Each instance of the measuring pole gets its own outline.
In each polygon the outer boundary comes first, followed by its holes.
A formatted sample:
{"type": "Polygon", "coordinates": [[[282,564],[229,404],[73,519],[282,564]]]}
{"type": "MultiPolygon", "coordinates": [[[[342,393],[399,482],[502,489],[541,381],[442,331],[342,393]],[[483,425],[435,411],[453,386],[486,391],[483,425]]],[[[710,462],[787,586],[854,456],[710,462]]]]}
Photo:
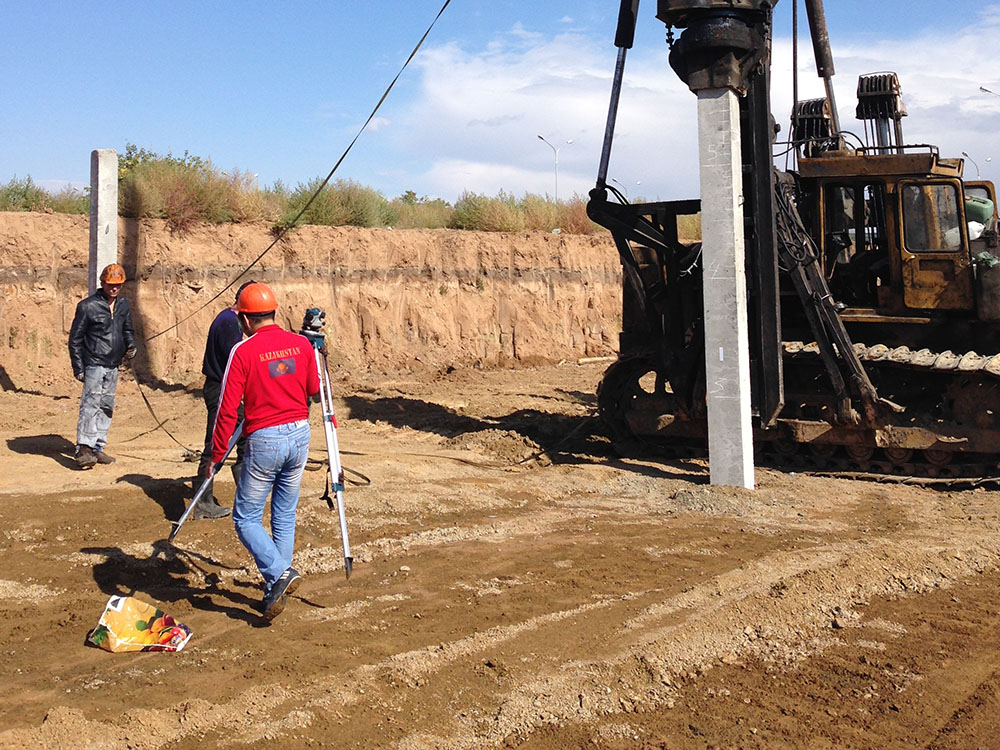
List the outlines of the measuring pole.
{"type": "Polygon", "coordinates": [[[180,518],[175,523],[174,527],[168,537],[168,541],[172,542],[183,525],[200,501],[212,483],[215,476],[222,467],[234,448],[242,432],[243,422],[241,421],[237,426],[230,440],[226,451],[221,461],[214,465],[210,477],[204,479],[202,483],[191,502],[180,518]]]}
{"type": "Polygon", "coordinates": [[[326,359],[321,351],[322,339],[317,340],[316,335],[311,333],[308,337],[313,345],[320,384],[320,397],[323,414],[323,422],[328,453],[329,479],[334,491],[335,503],[326,493],[325,497],[331,510],[335,507],[338,513],[344,553],[345,571],[348,579],[352,571],[353,559],[351,555],[343,494],[344,490],[344,473],[341,462],[337,433],[337,424],[333,406],[333,399],[326,359]]]}

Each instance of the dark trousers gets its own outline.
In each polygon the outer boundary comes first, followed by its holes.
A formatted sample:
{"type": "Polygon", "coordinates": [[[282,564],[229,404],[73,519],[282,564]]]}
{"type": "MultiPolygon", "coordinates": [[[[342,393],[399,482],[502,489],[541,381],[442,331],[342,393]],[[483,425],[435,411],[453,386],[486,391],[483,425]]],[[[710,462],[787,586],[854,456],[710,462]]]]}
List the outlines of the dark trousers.
{"type": "MultiPolygon", "coordinates": [[[[199,464],[198,477],[194,484],[195,491],[204,480],[205,470],[211,465],[212,447],[214,427],[222,385],[220,381],[206,377],[203,393],[207,414],[205,441],[199,464]]],[[[237,458],[232,467],[234,481],[238,483],[243,461],[246,439],[245,434],[241,434],[237,442],[236,449],[237,458]]],[[[244,417],[242,404],[238,411],[238,421],[242,421],[244,417]]],[[[212,496],[213,488],[211,485],[206,492],[208,497],[212,496]]]]}

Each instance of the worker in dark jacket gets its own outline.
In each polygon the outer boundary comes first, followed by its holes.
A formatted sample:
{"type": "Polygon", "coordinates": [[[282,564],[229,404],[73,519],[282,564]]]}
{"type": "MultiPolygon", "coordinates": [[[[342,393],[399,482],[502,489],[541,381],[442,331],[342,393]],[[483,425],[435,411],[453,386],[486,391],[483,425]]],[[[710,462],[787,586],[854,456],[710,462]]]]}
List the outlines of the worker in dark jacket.
{"type": "MultiPolygon", "coordinates": [[[[205,441],[199,464],[198,477],[193,484],[193,489],[197,489],[208,468],[212,466],[212,438],[222,383],[231,350],[243,337],[235,306],[241,292],[254,281],[248,281],[238,288],[234,305],[221,311],[211,324],[207,338],[202,371],[205,376],[203,394],[207,415],[205,441]]],[[[213,493],[214,486],[210,486],[191,517],[195,520],[201,518],[223,518],[229,515],[230,510],[220,505],[213,493]]],[[[242,466],[246,438],[242,433],[237,442],[237,458],[232,470],[234,481],[238,483],[240,470],[242,466]]],[[[243,420],[243,409],[239,407],[238,420],[243,420]]]]}
{"type": "Polygon", "coordinates": [[[137,353],[129,301],[119,294],[126,279],[124,268],[117,264],[110,264],[101,272],[99,289],[92,295],[78,303],[69,336],[69,351],[74,377],[83,384],[77,429],[75,460],[81,469],[90,469],[96,464],[110,464],[115,460],[104,452],[113,412],[118,376],[118,368],[124,359],[130,359],[137,353]]]}

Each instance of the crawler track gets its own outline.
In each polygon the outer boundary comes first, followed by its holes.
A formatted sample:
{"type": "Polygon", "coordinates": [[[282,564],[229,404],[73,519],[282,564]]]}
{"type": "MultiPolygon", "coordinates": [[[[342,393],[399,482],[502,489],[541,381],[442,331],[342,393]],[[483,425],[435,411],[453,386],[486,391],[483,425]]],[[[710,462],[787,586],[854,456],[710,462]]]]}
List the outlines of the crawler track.
{"type": "MultiPolygon", "coordinates": [[[[794,470],[849,472],[929,478],[996,476],[1000,452],[1000,355],[963,354],[856,344],[855,351],[882,397],[903,408],[878,425],[836,423],[828,380],[816,344],[793,341],[784,343],[785,406],[773,428],[755,430],[758,455],[768,464],[794,470]]],[[[643,448],[673,455],[704,451],[706,430],[703,408],[682,410],[670,386],[669,378],[650,359],[638,357],[619,360],[608,369],[599,389],[599,408],[613,438],[624,451],[643,448]]]]}

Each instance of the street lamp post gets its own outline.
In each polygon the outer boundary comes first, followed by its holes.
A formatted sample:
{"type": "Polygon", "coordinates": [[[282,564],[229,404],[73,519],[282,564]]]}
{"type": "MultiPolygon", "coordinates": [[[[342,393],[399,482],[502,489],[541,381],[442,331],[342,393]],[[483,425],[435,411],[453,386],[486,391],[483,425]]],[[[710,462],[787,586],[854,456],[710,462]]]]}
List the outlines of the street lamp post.
{"type": "Polygon", "coordinates": [[[1000,94],[989,89],[983,86],[980,86],[979,89],[980,91],[994,95],[1000,97],[1000,94]]]}
{"type": "MultiPolygon", "coordinates": [[[[540,134],[537,137],[552,149],[554,153],[554,163],[555,185],[555,202],[558,203],[558,155],[560,148],[555,146],[548,141],[540,134]]],[[[572,139],[567,139],[566,144],[572,144],[572,139]]]]}
{"type": "Polygon", "coordinates": [[[977,180],[980,179],[980,170],[977,163],[966,151],[962,151],[961,155],[967,159],[972,163],[976,170],[976,176],[977,180]]]}
{"type": "MultiPolygon", "coordinates": [[[[615,178],[611,178],[611,182],[615,183],[621,188],[624,193],[626,200],[630,200],[629,192],[625,185],[619,181],[615,178]]],[[[637,180],[635,183],[635,187],[641,185],[641,180],[637,180]]]]}

